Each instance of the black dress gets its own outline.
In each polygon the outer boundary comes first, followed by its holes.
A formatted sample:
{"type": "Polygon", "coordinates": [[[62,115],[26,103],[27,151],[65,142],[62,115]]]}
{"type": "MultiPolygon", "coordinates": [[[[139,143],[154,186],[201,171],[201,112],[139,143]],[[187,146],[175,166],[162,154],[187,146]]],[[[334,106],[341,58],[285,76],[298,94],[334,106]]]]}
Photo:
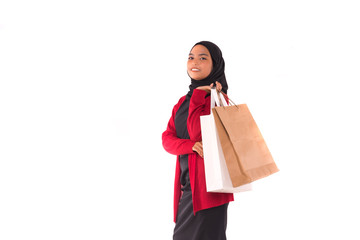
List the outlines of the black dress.
{"type": "MultiPolygon", "coordinates": [[[[227,213],[228,203],[220,206],[199,211],[194,215],[193,210],[191,186],[190,185],[188,162],[188,155],[180,155],[180,165],[181,171],[180,180],[182,187],[183,194],[180,200],[177,214],[173,237],[174,240],[226,240],[227,213]]],[[[187,122],[189,106],[191,96],[187,94],[186,98],[178,110],[175,117],[175,125],[177,136],[183,139],[190,139],[187,129],[187,122]]]]}

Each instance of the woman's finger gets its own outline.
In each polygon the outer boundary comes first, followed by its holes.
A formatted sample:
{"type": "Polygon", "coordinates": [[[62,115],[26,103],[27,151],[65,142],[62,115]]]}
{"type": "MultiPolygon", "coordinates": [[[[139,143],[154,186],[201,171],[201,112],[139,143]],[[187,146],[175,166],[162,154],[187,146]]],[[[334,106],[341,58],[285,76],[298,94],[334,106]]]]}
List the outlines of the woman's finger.
{"type": "Polygon", "coordinates": [[[216,89],[220,92],[222,90],[222,86],[217,80],[216,82],[216,89]]]}
{"type": "Polygon", "coordinates": [[[198,142],[199,151],[199,155],[202,157],[203,157],[203,149],[202,142],[198,142]]]}
{"type": "Polygon", "coordinates": [[[194,151],[200,155],[202,157],[203,157],[203,153],[202,142],[196,142],[193,147],[193,151],[194,151]]]}

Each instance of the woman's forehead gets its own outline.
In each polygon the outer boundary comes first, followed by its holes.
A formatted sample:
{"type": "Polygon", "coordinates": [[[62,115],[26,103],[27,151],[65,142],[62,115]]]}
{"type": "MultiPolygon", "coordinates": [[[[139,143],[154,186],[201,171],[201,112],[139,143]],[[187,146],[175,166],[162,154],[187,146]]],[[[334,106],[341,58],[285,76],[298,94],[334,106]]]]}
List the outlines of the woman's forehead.
{"type": "Polygon", "coordinates": [[[202,45],[197,45],[193,47],[189,55],[195,55],[193,54],[202,55],[210,55],[210,54],[209,50],[204,46],[202,45]]]}

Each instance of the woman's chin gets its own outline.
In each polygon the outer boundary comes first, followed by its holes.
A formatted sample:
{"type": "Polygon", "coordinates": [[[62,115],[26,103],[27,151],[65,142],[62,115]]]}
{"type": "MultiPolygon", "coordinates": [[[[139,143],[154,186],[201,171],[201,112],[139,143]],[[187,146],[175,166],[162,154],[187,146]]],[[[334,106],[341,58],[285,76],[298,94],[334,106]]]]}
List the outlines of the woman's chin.
{"type": "Polygon", "coordinates": [[[195,80],[199,81],[204,79],[205,78],[194,75],[190,75],[191,78],[195,80]]]}

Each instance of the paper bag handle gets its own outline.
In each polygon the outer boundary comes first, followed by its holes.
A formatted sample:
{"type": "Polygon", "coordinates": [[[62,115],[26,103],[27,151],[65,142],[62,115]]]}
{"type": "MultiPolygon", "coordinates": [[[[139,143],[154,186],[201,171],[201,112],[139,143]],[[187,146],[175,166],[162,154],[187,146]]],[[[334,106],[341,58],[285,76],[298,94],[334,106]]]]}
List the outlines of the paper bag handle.
{"type": "Polygon", "coordinates": [[[228,106],[228,104],[224,97],[224,95],[219,93],[214,86],[212,89],[211,87],[211,108],[214,108],[215,106],[215,102],[217,106],[228,106]]]}
{"type": "Polygon", "coordinates": [[[237,104],[232,101],[225,93],[221,91],[223,97],[225,97],[228,102],[237,107],[237,104]]]}
{"type": "Polygon", "coordinates": [[[209,107],[214,108],[215,106],[215,102],[217,106],[228,106],[231,105],[226,102],[228,102],[235,106],[237,108],[239,107],[223,92],[218,92],[214,86],[211,90],[211,106],[209,107]],[[219,98],[220,95],[220,100],[219,98]],[[226,101],[225,99],[226,97],[226,101]]]}

